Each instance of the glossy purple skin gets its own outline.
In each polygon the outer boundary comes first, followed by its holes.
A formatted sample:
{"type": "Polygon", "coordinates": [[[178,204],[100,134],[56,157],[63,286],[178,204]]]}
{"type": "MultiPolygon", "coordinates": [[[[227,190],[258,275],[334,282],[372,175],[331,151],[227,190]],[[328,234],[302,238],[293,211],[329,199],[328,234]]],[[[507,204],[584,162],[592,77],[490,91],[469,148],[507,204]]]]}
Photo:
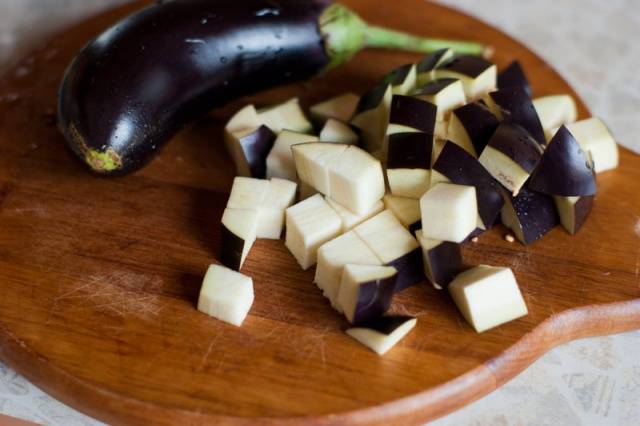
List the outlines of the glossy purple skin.
{"type": "Polygon", "coordinates": [[[431,71],[435,69],[442,64],[443,58],[450,49],[442,49],[427,55],[417,64],[417,72],[422,73],[431,71]]]}
{"type": "Polygon", "coordinates": [[[449,242],[442,242],[442,243],[428,251],[427,257],[433,277],[428,277],[432,282],[442,288],[446,288],[455,278],[459,274],[464,270],[464,266],[462,258],[462,254],[460,244],[449,242]]]}
{"type": "Polygon", "coordinates": [[[486,229],[490,229],[496,221],[499,215],[504,202],[502,195],[503,189],[502,185],[492,177],[490,173],[485,169],[479,161],[465,150],[453,142],[447,142],[444,147],[440,155],[433,166],[433,170],[437,171],[446,177],[454,184],[473,186],[476,188],[478,211],[486,229]]]}
{"type": "Polygon", "coordinates": [[[429,102],[410,96],[394,95],[391,102],[389,123],[405,126],[430,135],[434,135],[437,115],[437,106],[429,102]]]}
{"type": "Polygon", "coordinates": [[[245,240],[230,231],[223,223],[221,233],[221,243],[220,262],[225,266],[231,269],[238,271],[240,270],[245,240]]]}
{"type": "Polygon", "coordinates": [[[390,335],[397,329],[408,321],[415,319],[414,317],[397,315],[389,315],[380,317],[365,324],[361,324],[358,328],[365,328],[370,329],[379,333],[386,335],[390,335]]]}
{"type": "Polygon", "coordinates": [[[490,93],[492,100],[499,106],[502,113],[504,122],[519,125],[529,132],[534,139],[542,146],[546,146],[546,140],[543,128],[540,119],[531,99],[524,89],[517,87],[511,87],[490,93]]]}
{"type": "Polygon", "coordinates": [[[329,4],[329,0],[280,0],[276,3],[259,0],[174,0],[154,4],[124,19],[92,41],[79,53],[66,72],[59,94],[59,121],[71,148],[83,159],[87,147],[101,152],[111,148],[121,159],[122,167],[111,174],[123,174],[140,168],[187,122],[240,96],[256,93],[265,89],[307,79],[324,69],[329,61],[319,29],[319,17],[329,4]],[[78,133],[69,130],[72,124],[78,133]]]}
{"type": "Polygon", "coordinates": [[[500,123],[498,119],[494,116],[485,104],[481,102],[474,102],[458,108],[452,112],[458,118],[465,130],[475,149],[477,154],[480,155],[488,143],[498,127],[500,123]]]}
{"type": "Polygon", "coordinates": [[[383,79],[383,83],[389,84],[392,86],[399,86],[403,84],[407,78],[414,64],[410,63],[399,67],[390,73],[383,79]]]}
{"type": "Polygon", "coordinates": [[[420,89],[415,96],[425,95],[429,96],[430,95],[435,95],[439,93],[458,80],[449,78],[445,78],[441,79],[437,79],[432,81],[426,85],[420,88],[420,89]]]}
{"type": "Polygon", "coordinates": [[[440,67],[442,69],[452,71],[472,78],[476,78],[493,65],[492,63],[479,56],[463,55],[459,55],[440,67]]]}
{"type": "Polygon", "coordinates": [[[396,285],[397,274],[390,277],[375,280],[360,284],[353,317],[353,324],[358,325],[372,321],[380,317],[387,312],[391,305],[396,285]]]}
{"type": "Polygon", "coordinates": [[[512,208],[516,215],[522,228],[525,244],[531,244],[544,236],[560,223],[559,218],[554,200],[548,196],[523,187],[519,192],[518,196],[514,197],[505,192],[506,204],[506,208],[512,208]]]}
{"type": "Polygon", "coordinates": [[[503,122],[494,133],[488,145],[504,154],[511,159],[521,167],[528,173],[532,173],[538,165],[542,155],[542,151],[540,147],[537,143],[525,129],[520,126],[503,122]]]}
{"type": "Polygon", "coordinates": [[[268,127],[263,125],[253,132],[239,139],[240,144],[251,172],[252,177],[263,179],[266,177],[266,159],[274,144],[276,136],[268,127]]]}
{"type": "Polygon", "coordinates": [[[388,169],[430,169],[433,146],[433,136],[425,133],[417,132],[409,133],[397,133],[389,136],[387,166],[388,169]]]}
{"type": "Polygon", "coordinates": [[[567,197],[578,196],[591,196],[597,193],[595,172],[590,162],[578,143],[566,127],[562,126],[555,135],[546,149],[538,166],[532,174],[528,185],[533,190],[547,194],[567,197]]]}
{"type": "Polygon", "coordinates": [[[523,89],[530,98],[532,95],[532,90],[530,84],[522,67],[518,61],[514,61],[506,68],[498,74],[498,88],[503,89],[511,87],[519,87],[523,89]]]}
{"type": "Polygon", "coordinates": [[[395,267],[398,272],[396,281],[395,294],[405,289],[425,281],[422,252],[420,246],[414,250],[387,264],[387,266],[395,267]]]}
{"type": "Polygon", "coordinates": [[[385,82],[381,82],[374,87],[366,93],[362,95],[357,106],[355,111],[354,116],[359,114],[373,109],[378,107],[382,103],[384,96],[390,85],[390,84],[385,82]]]}
{"type": "Polygon", "coordinates": [[[577,233],[584,224],[592,211],[595,198],[594,196],[586,196],[581,198],[574,204],[574,229],[569,231],[573,236],[577,233]]]}

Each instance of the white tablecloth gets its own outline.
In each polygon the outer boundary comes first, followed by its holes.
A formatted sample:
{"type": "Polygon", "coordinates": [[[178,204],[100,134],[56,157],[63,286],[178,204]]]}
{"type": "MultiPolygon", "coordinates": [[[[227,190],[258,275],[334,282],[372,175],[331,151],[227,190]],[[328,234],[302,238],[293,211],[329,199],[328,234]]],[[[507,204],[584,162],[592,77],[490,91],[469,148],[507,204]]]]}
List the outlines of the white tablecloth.
{"type": "MultiPolygon", "coordinates": [[[[640,152],[640,76],[640,0],[440,0],[445,4],[465,9],[524,41],[557,68],[576,88],[594,113],[602,117],[611,125],[622,144],[640,152]]],[[[494,393],[459,411],[435,422],[436,425],[640,425],[640,331],[615,336],[587,339],[562,346],[550,352],[519,376],[494,393]]],[[[106,6],[122,3],[126,0],[0,0],[0,64],[5,64],[45,37],[52,29],[106,6]]],[[[0,412],[44,424],[65,426],[101,424],[52,399],[0,362],[0,412]]]]}

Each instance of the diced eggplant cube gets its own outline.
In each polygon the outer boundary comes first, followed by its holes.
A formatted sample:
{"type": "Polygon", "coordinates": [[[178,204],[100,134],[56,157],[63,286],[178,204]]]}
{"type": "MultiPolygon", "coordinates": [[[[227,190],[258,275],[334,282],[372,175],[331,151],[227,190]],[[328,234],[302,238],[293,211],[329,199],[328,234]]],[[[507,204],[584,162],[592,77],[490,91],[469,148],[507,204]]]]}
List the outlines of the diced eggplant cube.
{"type": "Polygon", "coordinates": [[[422,229],[420,205],[419,200],[410,198],[394,196],[387,194],[384,198],[384,207],[392,212],[399,221],[414,235],[416,230],[422,229]]]}
{"type": "Polygon", "coordinates": [[[329,165],[330,194],[325,194],[358,215],[366,214],[382,199],[385,193],[385,185],[383,172],[381,164],[378,160],[365,151],[355,146],[349,146],[342,154],[329,165]]]}
{"type": "Polygon", "coordinates": [[[464,87],[466,98],[471,101],[475,100],[496,89],[497,85],[497,69],[495,65],[484,59],[478,56],[462,55],[453,58],[452,60],[443,65],[435,71],[436,78],[452,78],[461,80],[464,87]]]}
{"type": "Polygon", "coordinates": [[[286,235],[285,244],[301,266],[305,270],[314,265],[317,259],[317,251],[320,246],[341,234],[342,222],[336,212],[329,206],[321,195],[318,194],[286,209],[286,235]]]}
{"type": "Polygon", "coordinates": [[[520,190],[539,163],[542,153],[542,147],[532,138],[528,132],[521,127],[513,124],[502,123],[495,132],[489,143],[485,148],[480,156],[479,161],[490,174],[516,196],[520,190]]]}
{"type": "Polygon", "coordinates": [[[499,217],[501,209],[504,203],[502,196],[502,187],[482,165],[479,161],[457,144],[448,142],[433,167],[431,185],[434,186],[440,182],[474,186],[476,191],[478,211],[483,230],[490,229],[495,223],[499,217]]]}
{"type": "Polygon", "coordinates": [[[379,318],[387,312],[392,303],[396,282],[397,272],[394,267],[374,266],[349,264],[344,267],[338,296],[338,304],[349,322],[356,325],[370,322],[379,318]]]}
{"type": "Polygon", "coordinates": [[[226,208],[237,209],[258,210],[263,204],[269,190],[270,183],[266,180],[246,177],[236,177],[233,182],[231,191],[226,208]]]}
{"type": "Polygon", "coordinates": [[[387,135],[392,135],[397,133],[418,132],[422,132],[430,135],[434,135],[437,112],[437,107],[432,103],[413,97],[408,96],[394,95],[391,103],[389,119],[389,124],[387,128],[387,135]]]}
{"type": "Polygon", "coordinates": [[[355,233],[364,241],[385,266],[394,266],[398,272],[396,287],[396,293],[406,288],[424,281],[424,275],[421,252],[419,244],[411,234],[399,221],[391,211],[386,210],[354,228],[355,233]]]}
{"type": "Polygon", "coordinates": [[[229,268],[240,271],[256,239],[259,220],[259,211],[256,209],[240,209],[227,207],[224,212],[222,219],[221,244],[221,251],[220,262],[229,268]]]}
{"type": "Polygon", "coordinates": [[[437,121],[444,121],[448,119],[452,110],[466,104],[466,98],[463,85],[461,81],[457,79],[446,78],[435,80],[420,88],[413,96],[437,106],[437,121]]]}
{"type": "Polygon", "coordinates": [[[384,146],[392,96],[392,90],[390,84],[380,84],[362,96],[350,124],[360,130],[360,138],[364,149],[371,153],[377,152],[384,150],[384,146]]]}
{"type": "Polygon", "coordinates": [[[505,202],[501,214],[502,223],[507,227],[512,230],[519,241],[526,245],[531,244],[541,238],[559,224],[559,220],[554,201],[551,197],[522,187],[521,192],[515,198],[505,193],[505,202]]]}
{"type": "Polygon", "coordinates": [[[358,144],[358,136],[351,128],[351,127],[344,122],[329,118],[326,122],[319,135],[320,141],[325,142],[334,142],[348,144],[358,144]]]}
{"type": "Polygon", "coordinates": [[[595,174],[591,161],[567,128],[563,126],[558,131],[543,154],[542,158],[530,178],[529,187],[534,190],[545,194],[568,197],[577,196],[590,196],[596,193],[596,183],[595,174]]]}
{"type": "MultiPolygon", "coordinates": [[[[584,151],[588,152],[595,168],[596,173],[599,173],[617,168],[619,163],[619,156],[618,147],[611,132],[601,119],[595,117],[566,125],[567,128],[581,146],[584,151]]],[[[556,130],[550,133],[555,136],[556,130]]]]}
{"type": "Polygon", "coordinates": [[[417,73],[417,83],[418,87],[422,87],[435,79],[435,70],[454,58],[454,50],[447,48],[445,48],[427,55],[419,62],[418,62],[416,67],[417,73]]]}
{"type": "Polygon", "coordinates": [[[262,178],[266,177],[266,159],[274,143],[276,136],[268,127],[263,125],[257,128],[252,128],[225,134],[225,141],[227,149],[233,160],[236,166],[237,174],[243,176],[262,178]]]}
{"type": "Polygon", "coordinates": [[[254,299],[253,283],[251,278],[240,273],[219,265],[211,265],[208,269],[203,281],[198,301],[198,310],[217,319],[236,326],[241,326],[247,315],[253,303],[254,299]]]}
{"type": "Polygon", "coordinates": [[[507,123],[516,124],[523,128],[542,146],[546,145],[546,141],[544,129],[532,100],[522,88],[516,87],[511,87],[490,93],[486,99],[489,104],[493,103],[499,112],[499,116],[507,123]]]}
{"type": "Polygon", "coordinates": [[[317,255],[317,266],[314,280],[317,285],[331,302],[332,306],[337,310],[341,312],[341,308],[338,302],[338,295],[340,290],[342,273],[345,265],[352,264],[382,266],[382,262],[355,232],[350,231],[322,245],[319,249],[317,255]]]}
{"type": "Polygon", "coordinates": [[[293,145],[318,141],[318,137],[311,135],[284,130],[280,133],[275,140],[273,147],[266,158],[266,175],[268,179],[273,177],[295,181],[297,177],[296,169],[291,150],[293,145]]]}
{"type": "Polygon", "coordinates": [[[500,124],[497,118],[491,112],[485,104],[481,102],[474,102],[461,107],[454,110],[449,121],[447,138],[451,141],[465,149],[470,154],[477,158],[488,144],[491,138],[500,124]]]}
{"type": "Polygon", "coordinates": [[[356,214],[342,205],[328,197],[324,197],[329,205],[333,208],[340,217],[342,221],[342,232],[344,233],[351,230],[356,226],[383,211],[385,207],[383,201],[381,200],[375,203],[371,209],[363,214],[356,214]]]}
{"type": "Polygon", "coordinates": [[[313,126],[306,117],[301,107],[297,98],[293,98],[281,104],[269,107],[262,110],[258,111],[259,120],[274,132],[279,133],[285,130],[301,133],[308,133],[313,131],[313,126]]]}
{"type": "Polygon", "coordinates": [[[563,197],[555,196],[554,199],[558,212],[562,226],[572,235],[575,235],[585,223],[593,208],[594,196],[572,197],[563,197]]]}
{"type": "Polygon", "coordinates": [[[229,134],[250,129],[255,129],[264,124],[261,120],[255,107],[251,103],[235,113],[233,117],[229,120],[225,126],[225,136],[229,135],[229,134]]]}
{"type": "Polygon", "coordinates": [[[528,311],[513,272],[508,268],[481,265],[461,273],[448,286],[449,291],[459,310],[470,325],[479,333],[527,315],[528,311]]]}
{"type": "Polygon", "coordinates": [[[259,209],[259,222],[257,230],[257,238],[276,239],[280,239],[285,223],[285,210],[294,203],[296,194],[297,184],[287,180],[276,178],[272,178],[269,183],[268,190],[259,209]]]}
{"type": "Polygon", "coordinates": [[[430,170],[426,169],[395,169],[387,168],[387,177],[391,193],[396,196],[412,198],[417,200],[429,189],[430,179],[430,170]]]}
{"type": "Polygon", "coordinates": [[[407,95],[415,89],[417,76],[415,64],[406,64],[396,69],[383,78],[383,83],[391,85],[393,95],[394,94],[403,95],[407,95]]]}
{"type": "Polygon", "coordinates": [[[349,122],[353,115],[360,100],[359,96],[353,93],[347,93],[335,97],[314,105],[310,109],[310,114],[313,121],[316,122],[319,127],[323,126],[326,121],[330,119],[334,119],[343,122],[349,122]]]}
{"type": "Polygon", "coordinates": [[[404,316],[384,316],[369,323],[360,325],[359,327],[350,328],[346,330],[347,334],[379,355],[383,355],[387,352],[414,328],[417,322],[416,318],[404,316]]]}
{"type": "Polygon", "coordinates": [[[541,97],[533,100],[533,104],[539,117],[547,139],[551,139],[548,134],[552,129],[556,129],[561,126],[575,122],[577,119],[577,107],[575,101],[571,95],[566,94],[564,95],[556,95],[541,97]]]}
{"type": "Polygon", "coordinates": [[[429,188],[431,161],[433,145],[433,136],[418,131],[417,133],[400,133],[389,136],[387,163],[387,177],[392,194],[412,198],[420,198],[429,188]]]}
{"type": "Polygon", "coordinates": [[[426,238],[459,243],[463,242],[476,227],[478,220],[478,211],[475,187],[443,183],[439,183],[428,191],[420,200],[423,230],[423,234],[426,238]]]}
{"type": "Polygon", "coordinates": [[[454,278],[465,269],[462,258],[461,248],[460,244],[450,242],[435,240],[424,237],[422,230],[417,230],[416,235],[422,249],[425,274],[434,287],[440,290],[447,287],[454,278]]]}
{"type": "Polygon", "coordinates": [[[512,87],[519,87],[523,89],[530,98],[532,94],[531,86],[521,65],[518,61],[514,61],[506,68],[498,74],[498,89],[504,89],[512,87]]]}
{"type": "Polygon", "coordinates": [[[315,142],[317,143],[306,143],[292,146],[291,149],[297,173],[300,181],[312,186],[321,193],[329,196],[331,195],[329,173],[329,167],[341,157],[347,149],[348,145],[342,144],[315,142]]]}

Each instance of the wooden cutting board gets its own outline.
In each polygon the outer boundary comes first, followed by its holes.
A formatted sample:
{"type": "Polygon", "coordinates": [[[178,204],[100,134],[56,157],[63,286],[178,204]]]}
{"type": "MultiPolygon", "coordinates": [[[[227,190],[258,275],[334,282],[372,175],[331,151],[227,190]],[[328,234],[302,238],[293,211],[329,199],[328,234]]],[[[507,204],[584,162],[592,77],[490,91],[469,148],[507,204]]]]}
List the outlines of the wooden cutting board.
{"type": "MultiPolygon", "coordinates": [[[[0,358],[49,393],[76,408],[107,422],[134,424],[198,424],[208,422],[228,424],[418,424],[450,412],[496,389],[554,346],[572,339],[640,328],[640,158],[623,149],[620,169],[599,176],[599,193],[592,217],[575,239],[558,229],[531,247],[503,241],[504,228],[498,228],[464,249],[467,262],[511,266],[518,278],[530,311],[527,317],[479,335],[466,324],[447,295],[422,284],[397,296],[392,310],[420,317],[416,329],[385,357],[379,357],[343,334],[346,322],[333,311],[312,282],[313,271],[301,272],[280,241],[258,241],[243,271],[254,277],[256,301],[243,327],[238,329],[201,314],[194,308],[204,271],[218,256],[220,216],[233,178],[232,165],[221,144],[222,123],[245,99],[188,128],[173,141],[149,167],[136,175],[111,180],[92,176],[67,151],[54,123],[56,92],[62,72],[76,51],[93,36],[141,3],[105,14],[72,28],[23,61],[0,80],[0,358]]],[[[417,0],[377,1],[355,0],[345,1],[372,22],[432,36],[474,38],[495,46],[499,66],[517,57],[526,66],[537,95],[574,91],[556,72],[524,46],[479,21],[449,9],[417,0]]],[[[358,56],[349,66],[309,83],[267,93],[250,100],[266,104],[299,94],[306,104],[349,90],[363,91],[394,66],[418,59],[417,55],[369,51],[358,56]]],[[[581,117],[588,116],[584,104],[580,104],[581,117]]]]}

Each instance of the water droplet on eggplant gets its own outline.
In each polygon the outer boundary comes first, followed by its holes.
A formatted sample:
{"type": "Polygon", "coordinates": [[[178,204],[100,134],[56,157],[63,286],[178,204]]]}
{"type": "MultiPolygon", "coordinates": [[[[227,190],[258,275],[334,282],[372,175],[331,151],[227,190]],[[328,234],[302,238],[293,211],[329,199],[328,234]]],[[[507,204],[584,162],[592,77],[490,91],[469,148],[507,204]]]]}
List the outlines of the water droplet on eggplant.
{"type": "Polygon", "coordinates": [[[223,56],[221,57],[220,58],[220,62],[224,64],[226,64],[228,62],[228,58],[227,58],[223,56]]]}

